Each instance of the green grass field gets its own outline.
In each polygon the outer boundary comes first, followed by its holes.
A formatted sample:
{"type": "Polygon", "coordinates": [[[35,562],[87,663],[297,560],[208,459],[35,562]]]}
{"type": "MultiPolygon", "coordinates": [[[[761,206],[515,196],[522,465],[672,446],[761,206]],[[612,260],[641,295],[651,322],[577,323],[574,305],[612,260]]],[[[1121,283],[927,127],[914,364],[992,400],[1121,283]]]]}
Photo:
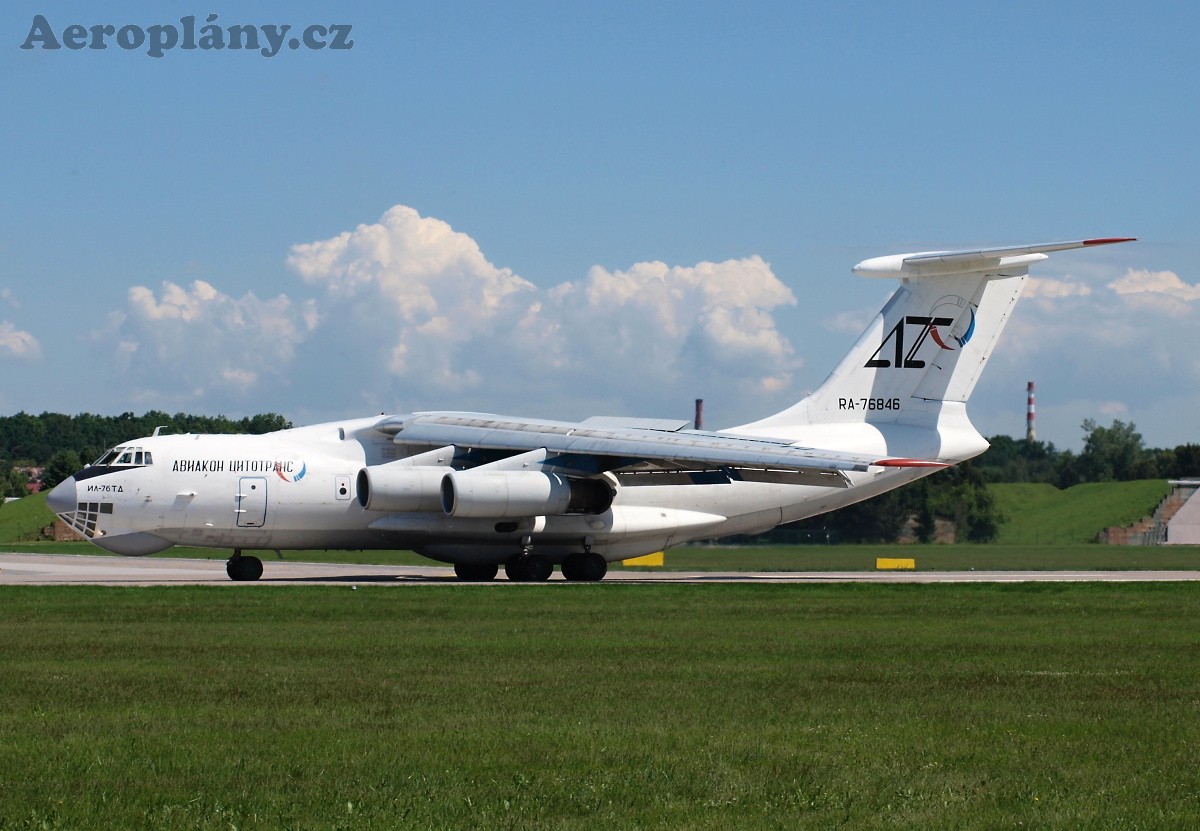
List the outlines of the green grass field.
{"type": "Polygon", "coordinates": [[[1200,824],[1200,587],[1192,585],[834,586],[560,586],[497,591],[478,587],[224,589],[21,588],[0,594],[0,829],[32,828],[687,828],[691,829],[1192,828],[1200,824]]]}
{"type": "Polygon", "coordinates": [[[56,517],[46,505],[46,494],[36,494],[17,500],[0,504],[0,544],[36,540],[44,527],[50,525],[56,517]]]}
{"type": "Polygon", "coordinates": [[[996,484],[988,487],[1006,517],[996,540],[1001,544],[1069,544],[1094,542],[1098,533],[1106,527],[1129,525],[1152,513],[1171,488],[1165,480],[1141,480],[1137,481],[1082,484],[1062,491],[1048,484],[996,484]]]}

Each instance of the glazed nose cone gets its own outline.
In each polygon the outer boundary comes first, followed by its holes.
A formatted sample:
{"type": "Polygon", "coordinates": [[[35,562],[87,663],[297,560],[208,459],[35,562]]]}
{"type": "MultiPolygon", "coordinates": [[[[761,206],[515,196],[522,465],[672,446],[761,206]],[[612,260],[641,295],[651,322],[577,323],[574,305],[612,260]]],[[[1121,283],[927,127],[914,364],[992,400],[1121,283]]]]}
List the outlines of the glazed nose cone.
{"type": "Polygon", "coordinates": [[[77,506],[76,492],[77,488],[75,479],[72,475],[53,488],[47,496],[47,504],[52,511],[59,514],[75,511],[77,506]]]}

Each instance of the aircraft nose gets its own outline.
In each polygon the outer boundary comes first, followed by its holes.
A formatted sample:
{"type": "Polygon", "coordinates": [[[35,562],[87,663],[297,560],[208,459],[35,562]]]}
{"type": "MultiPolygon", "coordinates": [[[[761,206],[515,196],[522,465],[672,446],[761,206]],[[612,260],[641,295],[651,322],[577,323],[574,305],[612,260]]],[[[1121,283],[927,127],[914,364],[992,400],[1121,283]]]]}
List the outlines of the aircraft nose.
{"type": "Polygon", "coordinates": [[[76,492],[77,488],[74,476],[70,476],[53,488],[47,496],[47,504],[50,509],[57,514],[75,511],[77,506],[76,492]]]}

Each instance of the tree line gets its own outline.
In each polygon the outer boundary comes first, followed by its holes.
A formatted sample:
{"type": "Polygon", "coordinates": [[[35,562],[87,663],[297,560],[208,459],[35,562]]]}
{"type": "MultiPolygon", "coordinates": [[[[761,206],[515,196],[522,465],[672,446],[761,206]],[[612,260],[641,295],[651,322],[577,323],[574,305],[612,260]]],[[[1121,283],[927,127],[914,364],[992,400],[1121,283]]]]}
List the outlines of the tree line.
{"type": "MultiPolygon", "coordinates": [[[[915,518],[915,532],[921,540],[931,540],[937,518],[953,521],[959,540],[983,542],[994,539],[1004,519],[986,487],[989,483],[1038,482],[1065,488],[1081,483],[1200,476],[1200,444],[1186,444],[1167,449],[1146,448],[1134,424],[1115,420],[1107,428],[1088,418],[1082,425],[1085,440],[1081,453],[1057,449],[1052,443],[1000,435],[990,437],[991,448],[979,457],[868,501],[788,526],[792,528],[835,532],[843,541],[874,542],[894,540],[900,528],[915,518]]],[[[240,419],[151,411],[139,416],[129,412],[116,416],[21,413],[0,417],[0,492],[5,496],[24,496],[28,478],[14,467],[43,467],[43,484],[50,488],[114,445],[152,433],[157,426],[171,433],[265,433],[293,426],[283,416],[269,412],[240,419]]]]}
{"type": "Polygon", "coordinates": [[[1190,443],[1162,449],[1146,448],[1134,424],[1115,420],[1107,428],[1090,419],[1081,423],[1085,441],[1082,452],[1060,451],[1051,443],[1001,436],[991,437],[991,448],[977,460],[987,482],[1043,482],[1064,489],[1080,483],[1148,479],[1175,479],[1200,476],[1200,444],[1190,443]]]}
{"type": "Polygon", "coordinates": [[[167,433],[265,433],[293,426],[283,416],[273,413],[258,414],[235,420],[224,416],[204,416],[181,413],[172,415],[162,411],[149,411],[142,415],[127,412],[112,417],[87,413],[72,416],[58,413],[29,414],[22,412],[9,416],[0,416],[0,491],[3,496],[24,496],[29,477],[16,467],[40,467],[44,469],[42,480],[44,487],[52,487],[115,445],[152,434],[159,426],[167,433]]]}
{"type": "Polygon", "coordinates": [[[991,448],[977,458],[862,503],[788,526],[796,529],[833,532],[841,541],[868,543],[894,541],[903,526],[915,519],[915,533],[922,542],[931,540],[937,519],[954,521],[958,541],[987,542],[995,538],[1005,518],[986,487],[992,483],[1045,483],[1064,489],[1081,483],[1200,477],[1200,444],[1191,443],[1163,449],[1147,448],[1134,423],[1115,420],[1107,428],[1088,418],[1081,425],[1085,441],[1080,453],[1057,449],[1053,443],[1001,435],[990,437],[991,448]]]}

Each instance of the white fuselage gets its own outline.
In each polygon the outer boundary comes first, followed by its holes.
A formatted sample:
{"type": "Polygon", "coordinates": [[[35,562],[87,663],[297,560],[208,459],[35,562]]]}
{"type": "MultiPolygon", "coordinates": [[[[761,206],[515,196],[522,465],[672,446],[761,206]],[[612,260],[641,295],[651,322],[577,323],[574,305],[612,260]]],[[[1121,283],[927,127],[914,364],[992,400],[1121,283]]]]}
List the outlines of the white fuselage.
{"type": "Polygon", "coordinates": [[[848,486],[828,487],[802,484],[722,479],[709,483],[684,472],[664,484],[624,484],[622,476],[607,477],[615,492],[611,507],[602,513],[535,516],[508,519],[451,517],[442,511],[369,511],[361,505],[356,490],[359,470],[401,459],[404,450],[372,428],[379,420],[371,418],[291,429],[264,435],[158,435],[127,443],[153,461],[149,465],[88,467],[64,484],[73,486],[73,497],[58,496],[56,510],[101,547],[122,554],[141,555],[176,545],[244,549],[409,549],[448,562],[501,562],[530,542],[542,556],[556,562],[586,545],[610,561],[651,552],[698,539],[761,531],[865,499],[932,471],[910,469],[847,473],[848,486]]]}

